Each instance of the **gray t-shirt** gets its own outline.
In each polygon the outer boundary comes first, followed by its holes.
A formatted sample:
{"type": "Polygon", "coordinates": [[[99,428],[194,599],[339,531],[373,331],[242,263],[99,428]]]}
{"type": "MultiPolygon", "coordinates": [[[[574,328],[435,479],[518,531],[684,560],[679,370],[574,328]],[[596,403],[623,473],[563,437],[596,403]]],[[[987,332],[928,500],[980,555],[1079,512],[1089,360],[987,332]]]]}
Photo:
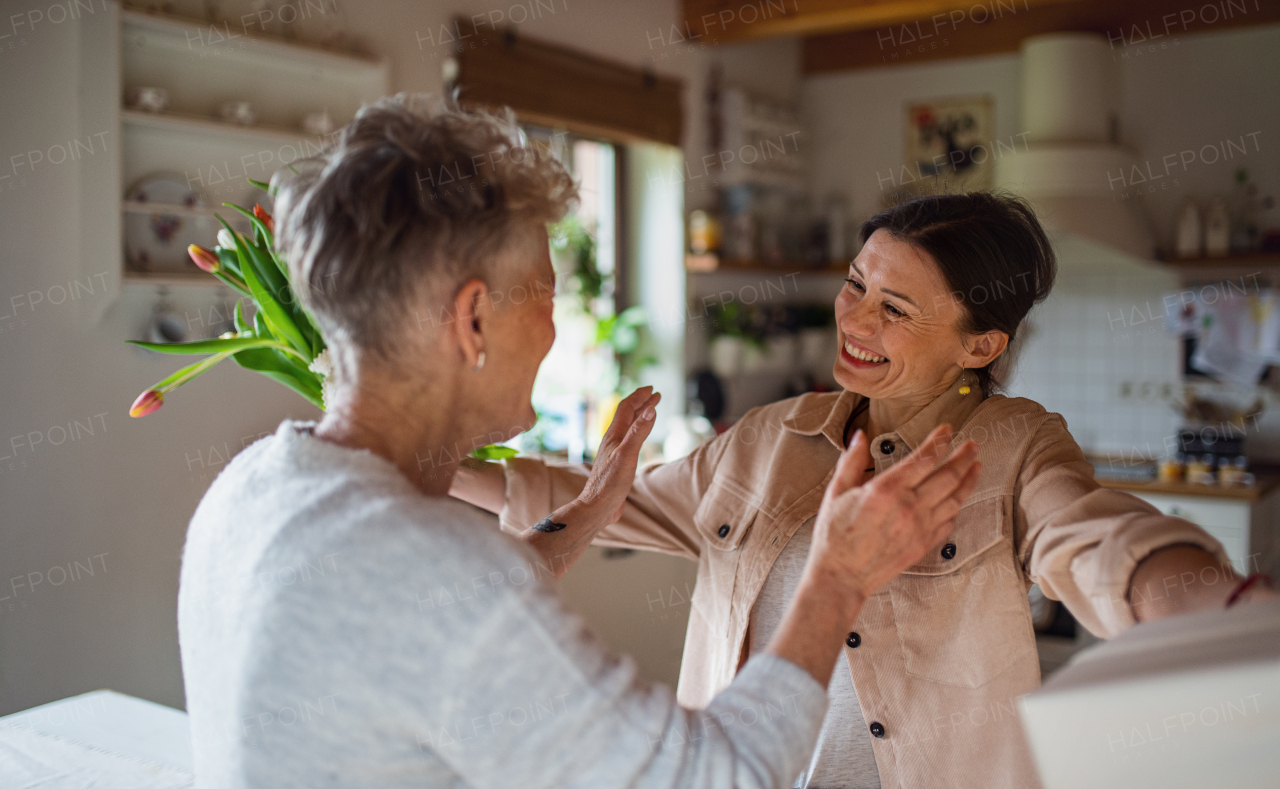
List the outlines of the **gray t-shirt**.
{"type": "Polygon", "coordinates": [[[683,710],[667,687],[638,682],[633,660],[612,655],[561,604],[535,552],[462,502],[424,497],[384,458],[317,440],[307,424],[284,422],[276,433],[240,453],[214,481],[191,521],[183,559],[179,599],[179,631],[197,787],[503,787],[784,787],[812,753],[827,696],[808,674],[787,660],[757,655],[704,711],[683,710]]]}
{"type": "MultiPolygon", "coordinates": [[[[828,690],[829,706],[812,760],[797,778],[794,786],[801,789],[879,789],[880,781],[869,731],[860,706],[846,661],[842,659],[837,662],[828,690]]],[[[760,654],[766,648],[799,584],[811,545],[814,522],[812,518],[799,528],[782,551],[767,577],[751,613],[751,655],[760,654]]]]}

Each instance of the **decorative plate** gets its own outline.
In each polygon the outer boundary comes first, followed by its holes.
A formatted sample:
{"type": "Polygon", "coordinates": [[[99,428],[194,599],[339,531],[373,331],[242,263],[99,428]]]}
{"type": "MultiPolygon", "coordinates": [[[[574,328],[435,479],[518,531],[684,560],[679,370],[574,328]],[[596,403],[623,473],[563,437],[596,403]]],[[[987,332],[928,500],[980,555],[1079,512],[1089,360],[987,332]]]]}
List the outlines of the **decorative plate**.
{"type": "Polygon", "coordinates": [[[126,211],[124,219],[125,246],[130,268],[143,271],[174,271],[197,270],[186,253],[187,245],[195,243],[211,247],[218,225],[214,217],[164,211],[166,207],[200,209],[206,206],[204,195],[188,185],[186,177],[176,173],[160,172],[143,177],[128,190],[124,199],[131,202],[156,204],[154,212],[140,211],[133,207],[126,211]]]}

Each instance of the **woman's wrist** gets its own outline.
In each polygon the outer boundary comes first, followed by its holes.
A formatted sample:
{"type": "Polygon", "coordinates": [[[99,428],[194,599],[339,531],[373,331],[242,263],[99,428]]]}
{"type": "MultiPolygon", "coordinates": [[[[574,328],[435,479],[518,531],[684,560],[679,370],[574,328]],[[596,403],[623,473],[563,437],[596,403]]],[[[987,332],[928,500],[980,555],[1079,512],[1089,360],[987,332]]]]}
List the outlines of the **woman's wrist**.
{"type": "Polygon", "coordinates": [[[1260,573],[1254,573],[1241,581],[1226,599],[1225,607],[1229,608],[1241,602],[1246,602],[1259,599],[1271,599],[1275,597],[1274,584],[1270,576],[1260,573]]]}
{"type": "Polygon", "coordinates": [[[558,519],[571,525],[576,528],[589,530],[594,534],[608,525],[608,516],[603,507],[595,501],[579,497],[558,509],[553,513],[558,519]]]}
{"type": "Polygon", "coordinates": [[[841,621],[850,625],[858,615],[868,596],[856,582],[818,563],[807,568],[797,590],[797,599],[804,592],[821,601],[826,606],[840,613],[841,621]]]}
{"type": "Polygon", "coordinates": [[[1137,621],[1146,621],[1213,608],[1223,608],[1229,596],[1243,580],[1230,565],[1221,563],[1214,555],[1195,544],[1175,544],[1158,549],[1139,562],[1131,577],[1127,600],[1137,621]]]}

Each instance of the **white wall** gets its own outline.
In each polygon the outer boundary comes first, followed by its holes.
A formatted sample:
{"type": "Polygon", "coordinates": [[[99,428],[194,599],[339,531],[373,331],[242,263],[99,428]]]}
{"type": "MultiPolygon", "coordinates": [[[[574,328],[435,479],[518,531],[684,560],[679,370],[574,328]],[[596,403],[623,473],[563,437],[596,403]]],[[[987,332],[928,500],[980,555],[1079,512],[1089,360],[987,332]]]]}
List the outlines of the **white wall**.
{"type": "Polygon", "coordinates": [[[905,106],[912,101],[955,95],[990,94],[994,99],[997,138],[1006,140],[1019,132],[1018,81],[1018,57],[1010,54],[915,65],[869,69],[813,76],[802,81],[803,109],[813,139],[809,154],[811,164],[813,193],[817,200],[835,192],[849,196],[853,218],[860,221],[880,209],[886,193],[892,191],[903,161],[905,106]]]}

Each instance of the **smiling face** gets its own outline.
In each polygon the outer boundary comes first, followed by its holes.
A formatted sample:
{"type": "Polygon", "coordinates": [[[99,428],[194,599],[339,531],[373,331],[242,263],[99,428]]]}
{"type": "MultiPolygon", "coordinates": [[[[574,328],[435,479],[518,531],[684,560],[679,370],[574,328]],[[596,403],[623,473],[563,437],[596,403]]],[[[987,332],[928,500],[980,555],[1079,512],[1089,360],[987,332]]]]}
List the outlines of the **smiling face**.
{"type": "Polygon", "coordinates": [[[959,330],[965,315],[962,305],[951,297],[948,286],[935,262],[927,253],[881,229],[874,232],[850,266],[849,276],[834,305],[841,346],[833,371],[842,388],[876,400],[886,399],[927,403],[946,390],[965,368],[983,367],[1000,354],[1008,340],[1001,331],[969,336],[959,330]]]}

